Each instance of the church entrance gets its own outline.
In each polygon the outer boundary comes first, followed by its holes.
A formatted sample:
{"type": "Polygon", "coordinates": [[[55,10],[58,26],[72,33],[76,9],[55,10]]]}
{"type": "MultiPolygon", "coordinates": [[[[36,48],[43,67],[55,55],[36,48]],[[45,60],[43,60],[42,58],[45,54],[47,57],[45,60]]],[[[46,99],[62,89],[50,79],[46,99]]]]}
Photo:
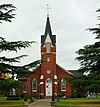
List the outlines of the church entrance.
{"type": "Polygon", "coordinates": [[[46,96],[52,96],[52,81],[49,77],[46,81],[46,96]]]}

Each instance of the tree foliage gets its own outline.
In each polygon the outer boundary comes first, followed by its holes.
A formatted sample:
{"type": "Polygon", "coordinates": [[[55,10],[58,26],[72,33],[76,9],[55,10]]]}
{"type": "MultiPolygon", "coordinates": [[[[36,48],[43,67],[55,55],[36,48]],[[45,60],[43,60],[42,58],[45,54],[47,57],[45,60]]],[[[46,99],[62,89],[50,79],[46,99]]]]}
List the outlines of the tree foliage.
{"type": "MultiPolygon", "coordinates": [[[[100,24],[96,24],[98,25],[94,28],[90,28],[86,29],[90,31],[91,32],[92,32],[93,35],[95,35],[95,39],[98,39],[96,40],[98,41],[93,44],[88,45],[84,46],[84,48],[83,49],[79,49],[76,53],[78,54],[78,57],[75,59],[78,60],[80,62],[80,66],[81,66],[79,70],[78,71],[83,73],[84,74],[88,74],[81,77],[75,78],[73,78],[70,80],[73,85],[78,88],[81,86],[82,91],[80,92],[84,94],[84,92],[86,93],[87,91],[95,93],[100,93],[100,24]]],[[[100,9],[99,9],[95,12],[100,12],[100,9]]],[[[98,16],[98,20],[100,20],[100,16],[98,16]]]]}
{"type": "MultiPolygon", "coordinates": [[[[27,69],[28,73],[29,72],[28,68],[29,69],[33,67],[35,67],[42,61],[38,60],[22,66],[15,66],[14,63],[19,63],[21,59],[22,58],[27,56],[29,55],[23,55],[15,57],[11,58],[8,58],[5,56],[0,57],[0,73],[9,73],[13,74],[18,72],[20,68],[21,73],[22,71],[26,71],[22,69],[27,69]]],[[[3,38],[1,36],[0,40],[1,38],[0,43],[0,52],[5,51],[9,51],[9,52],[13,51],[17,52],[17,51],[22,49],[23,48],[30,47],[32,43],[35,43],[35,41],[30,41],[32,42],[28,41],[15,41],[13,42],[7,41],[3,38]]]]}
{"type": "MultiPolygon", "coordinates": [[[[41,62],[41,60],[38,60],[22,66],[17,66],[13,64],[15,63],[19,63],[21,59],[22,58],[27,56],[29,55],[19,55],[21,56],[13,57],[9,58],[5,56],[0,56],[0,78],[1,76],[0,83],[0,92],[4,94],[8,94],[8,93],[12,88],[17,89],[19,85],[19,82],[15,80],[14,80],[14,74],[21,75],[21,76],[25,75],[26,76],[31,72],[30,69],[31,68],[37,67],[41,62]],[[6,79],[2,78],[2,73],[5,77],[5,74],[12,74],[13,76],[12,76],[13,78],[11,79],[6,79]]],[[[18,52],[18,50],[21,50],[22,48],[26,48],[31,46],[34,42],[35,44],[35,41],[7,41],[5,38],[1,37],[0,38],[0,53],[4,51],[9,52],[13,51],[18,52]]],[[[14,17],[15,19],[15,14],[13,13],[16,9],[16,7],[11,4],[2,4],[4,5],[0,5],[0,23],[3,23],[3,21],[10,22],[11,22],[14,17]]]]}
{"type": "Polygon", "coordinates": [[[18,90],[17,89],[21,83],[15,80],[11,79],[0,79],[0,93],[3,95],[9,95],[10,90],[14,88],[14,89],[18,90]]]}
{"type": "MultiPolygon", "coordinates": [[[[84,72],[87,72],[85,71],[92,73],[100,73],[100,24],[98,24],[98,26],[94,28],[88,28],[89,31],[97,37],[94,38],[98,40],[98,41],[91,45],[87,45],[83,47],[85,48],[81,49],[80,49],[76,52],[79,56],[76,58],[79,62],[80,61],[81,66],[80,70],[84,72]]],[[[97,12],[100,12],[100,9],[98,9],[97,12]]]]}
{"type": "Polygon", "coordinates": [[[14,16],[16,15],[14,13],[13,15],[13,11],[17,10],[16,9],[16,7],[11,4],[2,4],[4,5],[0,5],[0,23],[4,22],[2,21],[11,22],[12,19],[15,18],[14,16]]]}
{"type": "Polygon", "coordinates": [[[87,45],[83,48],[85,49],[79,49],[77,52],[77,54],[80,56],[76,58],[79,62],[80,60],[81,66],[80,70],[83,72],[88,72],[93,73],[98,72],[99,74],[100,70],[100,42],[96,42],[96,43],[91,45],[87,45]]]}
{"type": "MultiPolygon", "coordinates": [[[[40,64],[41,61],[39,60],[32,62],[28,64],[21,66],[17,66],[13,64],[15,63],[19,63],[21,59],[22,58],[27,56],[29,55],[22,55],[20,56],[9,58],[5,56],[1,56],[0,59],[0,73],[5,73],[3,74],[8,73],[15,75],[13,74],[21,74],[18,72],[24,72],[23,74],[27,72],[27,73],[31,71],[28,69],[35,67],[39,66],[37,65],[40,64]]],[[[10,52],[12,51],[19,52],[17,51],[23,49],[21,48],[25,48],[29,47],[34,43],[36,42],[34,41],[14,41],[10,42],[12,41],[7,41],[5,38],[1,37],[0,38],[0,52],[6,51],[10,52]]],[[[0,5],[0,23],[4,22],[2,21],[11,22],[14,17],[15,19],[15,14],[13,13],[16,9],[16,7],[11,4],[4,4],[0,5]]]]}

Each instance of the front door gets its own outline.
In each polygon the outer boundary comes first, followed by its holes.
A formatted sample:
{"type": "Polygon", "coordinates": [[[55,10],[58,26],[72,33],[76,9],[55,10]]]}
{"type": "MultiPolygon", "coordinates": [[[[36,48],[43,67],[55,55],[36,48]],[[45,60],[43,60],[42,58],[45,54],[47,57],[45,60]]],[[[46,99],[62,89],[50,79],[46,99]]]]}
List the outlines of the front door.
{"type": "Polygon", "coordinates": [[[46,81],[46,96],[52,96],[52,81],[49,77],[46,81]]]}

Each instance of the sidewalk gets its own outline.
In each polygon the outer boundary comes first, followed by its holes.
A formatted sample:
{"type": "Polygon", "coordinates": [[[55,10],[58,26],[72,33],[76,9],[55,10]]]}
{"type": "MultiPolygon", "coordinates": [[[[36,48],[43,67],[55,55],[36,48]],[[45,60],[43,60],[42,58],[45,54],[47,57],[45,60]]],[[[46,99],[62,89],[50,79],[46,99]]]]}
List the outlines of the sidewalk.
{"type": "Polygon", "coordinates": [[[51,99],[41,99],[37,101],[32,103],[29,105],[27,106],[30,107],[51,107],[50,104],[51,99]]]}

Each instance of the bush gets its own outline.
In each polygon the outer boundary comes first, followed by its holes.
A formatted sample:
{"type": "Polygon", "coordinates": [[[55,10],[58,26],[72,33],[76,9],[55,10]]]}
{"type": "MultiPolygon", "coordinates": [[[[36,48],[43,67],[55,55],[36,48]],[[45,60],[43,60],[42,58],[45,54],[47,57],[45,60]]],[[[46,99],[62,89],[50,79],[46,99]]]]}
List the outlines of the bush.
{"type": "Polygon", "coordinates": [[[59,97],[62,98],[64,95],[64,93],[59,93],[59,97]]]}
{"type": "Polygon", "coordinates": [[[27,96],[28,95],[24,94],[24,101],[27,102],[27,96]]]}
{"type": "Polygon", "coordinates": [[[72,92],[71,95],[72,98],[76,98],[77,97],[77,93],[76,92],[72,92]]]}
{"type": "Polygon", "coordinates": [[[21,97],[20,94],[17,93],[16,95],[17,97],[21,97]]]}
{"type": "Polygon", "coordinates": [[[26,93],[22,93],[24,94],[20,95],[21,98],[25,98],[24,97],[26,93]]]}
{"type": "Polygon", "coordinates": [[[52,101],[56,100],[54,98],[54,94],[52,97],[52,101]]]}
{"type": "Polygon", "coordinates": [[[38,93],[33,96],[35,99],[40,99],[40,94],[38,93]]]}

